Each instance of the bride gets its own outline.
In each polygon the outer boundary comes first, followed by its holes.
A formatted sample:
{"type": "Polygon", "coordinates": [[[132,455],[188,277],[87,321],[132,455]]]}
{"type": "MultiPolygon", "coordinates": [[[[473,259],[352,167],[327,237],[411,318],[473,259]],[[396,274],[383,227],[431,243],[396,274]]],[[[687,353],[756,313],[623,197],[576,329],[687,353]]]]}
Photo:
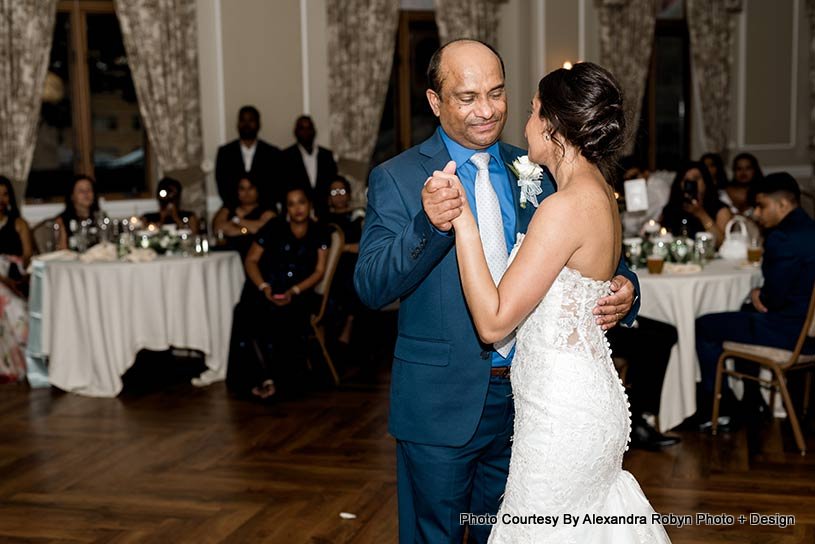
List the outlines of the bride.
{"type": "MultiPolygon", "coordinates": [[[[634,477],[621,467],[631,427],[626,394],[613,366],[606,338],[591,312],[597,300],[609,293],[609,282],[620,259],[621,225],[610,179],[614,159],[624,142],[625,123],[620,90],[612,75],[593,63],[579,63],[570,70],[559,69],[541,79],[525,131],[530,160],[550,168],[559,190],[540,204],[525,236],[519,235],[507,269],[496,288],[489,270],[475,219],[467,204],[454,222],[457,256],[465,297],[482,341],[495,344],[517,328],[517,343],[511,378],[516,413],[511,461],[505,495],[489,541],[493,543],[651,543],[670,542],[634,477]]],[[[451,183],[458,184],[458,178],[450,174],[451,183]]],[[[457,184],[462,198],[466,198],[463,188],[457,184]]]]}

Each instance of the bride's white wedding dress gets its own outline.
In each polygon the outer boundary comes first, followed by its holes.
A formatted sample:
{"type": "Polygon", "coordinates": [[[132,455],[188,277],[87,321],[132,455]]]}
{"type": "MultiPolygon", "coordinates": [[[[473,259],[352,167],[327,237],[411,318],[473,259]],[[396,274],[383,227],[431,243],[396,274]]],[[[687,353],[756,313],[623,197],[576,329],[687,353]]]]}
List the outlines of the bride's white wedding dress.
{"type": "MultiPolygon", "coordinates": [[[[626,394],[612,362],[609,345],[602,330],[595,322],[592,312],[598,299],[609,293],[609,283],[588,279],[572,268],[563,268],[545,297],[519,327],[511,377],[516,413],[509,475],[503,501],[489,540],[493,544],[549,543],[648,544],[670,542],[664,528],[652,520],[653,510],[633,476],[621,467],[630,432],[630,417],[626,394]],[[543,516],[557,516],[557,523],[547,520],[543,516]],[[564,519],[565,514],[572,515],[572,520],[564,519]]],[[[520,234],[511,259],[523,242],[520,234]]]]}

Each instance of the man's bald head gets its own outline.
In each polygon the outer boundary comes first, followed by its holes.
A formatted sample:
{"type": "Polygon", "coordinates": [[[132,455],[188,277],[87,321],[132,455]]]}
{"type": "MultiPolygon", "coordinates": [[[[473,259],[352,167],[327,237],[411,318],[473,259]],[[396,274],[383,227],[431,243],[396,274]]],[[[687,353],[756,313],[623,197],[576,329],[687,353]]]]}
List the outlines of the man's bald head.
{"type": "Polygon", "coordinates": [[[507,108],[503,63],[496,51],[484,43],[473,40],[457,40],[447,44],[435,53],[428,69],[431,83],[439,89],[426,89],[426,97],[433,113],[438,117],[442,128],[448,137],[465,147],[476,150],[485,149],[498,140],[505,124],[507,108]]]}
{"type": "Polygon", "coordinates": [[[502,77],[505,77],[505,70],[503,60],[499,53],[490,45],[478,40],[464,38],[460,38],[447,43],[435,51],[430,60],[427,71],[428,87],[441,97],[441,91],[446,72],[446,68],[443,63],[443,57],[446,51],[454,53],[466,53],[466,49],[474,49],[485,48],[495,56],[499,61],[502,77]]]}

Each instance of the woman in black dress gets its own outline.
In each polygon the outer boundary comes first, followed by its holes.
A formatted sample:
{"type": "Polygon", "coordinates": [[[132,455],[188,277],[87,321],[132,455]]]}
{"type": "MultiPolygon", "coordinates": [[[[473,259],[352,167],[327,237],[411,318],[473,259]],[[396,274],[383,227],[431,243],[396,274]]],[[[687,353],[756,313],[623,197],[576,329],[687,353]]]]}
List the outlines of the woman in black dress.
{"type": "Polygon", "coordinates": [[[362,307],[353,284],[353,274],[358,259],[359,245],[365,214],[363,209],[351,207],[351,187],[347,179],[338,175],[330,185],[328,198],[329,212],[325,221],[335,224],[344,232],[345,244],[334,276],[331,294],[333,305],[340,321],[340,332],[337,339],[340,343],[346,345],[350,343],[354,317],[358,314],[362,307]]]}
{"type": "Polygon", "coordinates": [[[276,393],[275,379],[287,377],[288,369],[300,370],[305,362],[309,320],[318,300],[312,289],[321,281],[325,271],[329,238],[326,230],[309,218],[312,206],[309,196],[303,188],[291,188],[286,195],[286,217],[272,220],[260,230],[245,259],[247,279],[240,302],[235,308],[227,376],[227,384],[236,394],[249,395],[261,400],[272,397],[276,393]]]}
{"type": "Polygon", "coordinates": [[[0,274],[0,383],[17,382],[24,380],[26,370],[24,354],[28,332],[28,317],[26,305],[27,278],[23,273],[31,257],[33,245],[29,228],[26,222],[20,217],[12,184],[8,178],[0,176],[0,252],[3,270],[0,274]]]}
{"type": "Polygon", "coordinates": [[[65,210],[54,220],[59,229],[58,249],[78,249],[75,236],[84,222],[89,224],[93,223],[95,214],[99,211],[99,207],[94,178],[86,175],[78,175],[74,177],[70,188],[65,198],[65,210]]]}
{"type": "Polygon", "coordinates": [[[23,268],[27,267],[33,253],[33,246],[31,232],[25,220],[20,217],[12,184],[8,178],[0,175],[0,254],[18,259],[23,268]]]}
{"type": "Polygon", "coordinates": [[[689,162],[684,168],[678,171],[671,188],[670,198],[663,210],[661,222],[670,232],[676,236],[683,234],[693,238],[697,232],[707,231],[715,235],[717,249],[724,240],[724,232],[727,224],[732,217],[730,210],[719,198],[717,190],[708,170],[702,162],[689,162]]]}
{"type": "Polygon", "coordinates": [[[276,217],[276,213],[260,205],[258,189],[253,179],[247,175],[240,180],[237,187],[237,199],[238,205],[233,208],[225,206],[218,211],[213,219],[213,232],[217,233],[222,232],[225,236],[226,244],[225,249],[238,251],[244,260],[257,232],[270,220],[276,217]]]}

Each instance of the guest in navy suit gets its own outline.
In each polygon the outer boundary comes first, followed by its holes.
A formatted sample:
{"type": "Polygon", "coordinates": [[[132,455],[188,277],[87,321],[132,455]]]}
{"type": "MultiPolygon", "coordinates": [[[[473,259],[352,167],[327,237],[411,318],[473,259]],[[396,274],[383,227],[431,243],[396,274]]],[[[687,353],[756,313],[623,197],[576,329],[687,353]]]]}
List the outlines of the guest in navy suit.
{"type": "Polygon", "coordinates": [[[237,206],[238,183],[249,174],[259,188],[261,201],[265,208],[280,212],[283,208],[287,186],[282,169],[281,151],[276,147],[258,138],[260,127],[260,114],[254,106],[242,106],[239,112],[237,126],[239,138],[220,147],[217,152],[215,175],[219,193],[224,207],[233,208],[237,206]]]}
{"type": "MultiPolygon", "coordinates": [[[[525,232],[535,210],[532,205],[520,206],[518,182],[506,165],[525,152],[521,149],[499,142],[507,111],[503,63],[498,53],[484,43],[458,39],[440,48],[432,57],[428,70],[427,100],[442,126],[427,140],[373,169],[369,179],[368,206],[354,282],[362,303],[378,309],[400,299],[399,327],[392,372],[389,430],[397,440],[397,466],[400,542],[461,542],[463,535],[462,513],[495,514],[506,483],[514,410],[508,376],[514,350],[503,356],[490,345],[481,344],[469,314],[460,283],[451,221],[460,215],[463,203],[456,189],[431,177],[454,160],[470,204],[475,207],[474,184],[477,168],[468,160],[477,152],[489,153],[489,176],[498,197],[507,249],[512,249],[518,233],[525,232]]],[[[628,275],[614,277],[614,294],[600,301],[598,321],[608,328],[624,317],[629,324],[637,315],[633,309],[636,277],[621,265],[617,272],[628,275]]],[[[472,525],[468,531],[472,542],[486,542],[491,525],[472,525]]],[[[542,199],[556,191],[547,171],[541,181],[542,199]]]]}
{"type": "Polygon", "coordinates": [[[313,193],[313,199],[315,203],[315,212],[320,220],[324,221],[328,211],[328,205],[329,187],[336,178],[338,170],[331,150],[315,145],[316,131],[313,121],[309,116],[301,115],[295,123],[294,134],[297,142],[282,152],[286,168],[287,183],[310,188],[313,193]]]}
{"type": "MultiPolygon", "coordinates": [[[[714,389],[716,367],[725,341],[764,345],[791,350],[799,337],[805,318],[815,280],[815,222],[799,207],[800,189],[794,178],[786,173],[775,173],[756,183],[754,216],[766,231],[762,269],[764,281],[763,287],[751,290],[752,306],[750,311],[731,312],[705,315],[696,320],[696,345],[702,373],[702,395],[700,399],[699,418],[710,419],[710,406],[714,389]]],[[[729,391],[726,379],[723,384],[723,395],[727,398],[729,391]]],[[[805,353],[815,353],[815,346],[804,347],[805,353]]]]}

